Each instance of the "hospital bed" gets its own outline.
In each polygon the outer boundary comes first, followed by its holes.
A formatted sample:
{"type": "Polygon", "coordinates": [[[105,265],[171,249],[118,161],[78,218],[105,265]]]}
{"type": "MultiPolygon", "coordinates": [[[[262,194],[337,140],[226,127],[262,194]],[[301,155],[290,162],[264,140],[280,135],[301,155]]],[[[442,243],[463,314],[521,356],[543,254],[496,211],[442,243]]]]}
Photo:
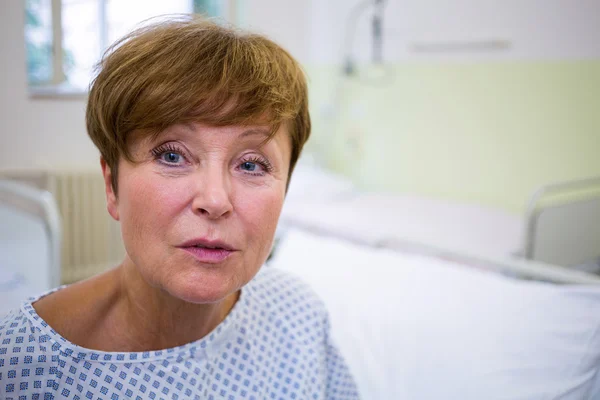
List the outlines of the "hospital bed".
{"type": "Polygon", "coordinates": [[[577,267],[585,260],[597,259],[600,248],[596,234],[598,198],[594,192],[597,179],[549,185],[535,192],[525,215],[518,216],[487,208],[414,196],[372,194],[357,190],[348,180],[317,168],[300,168],[290,187],[289,198],[283,212],[275,249],[269,265],[289,271],[309,283],[323,300],[330,314],[331,333],[357,381],[363,399],[375,399],[550,400],[600,399],[600,276],[577,267]],[[543,259],[560,255],[560,266],[543,259]],[[556,235],[557,226],[565,230],[565,235],[556,235]]]}
{"type": "Polygon", "coordinates": [[[300,165],[292,180],[280,221],[278,239],[291,227],[300,228],[313,233],[340,238],[356,243],[373,247],[440,254],[449,257],[476,259],[482,257],[505,261],[507,273],[514,266],[519,271],[532,264],[526,261],[538,261],[551,265],[567,267],[577,276],[576,270],[600,273],[600,177],[545,185],[536,190],[527,202],[526,213],[519,215],[489,207],[410,194],[375,193],[358,190],[348,179],[314,166],[300,165]]]}
{"type": "Polygon", "coordinates": [[[29,296],[43,292],[59,285],[60,279],[61,220],[55,201],[51,194],[28,185],[8,180],[0,180],[0,315],[17,306],[29,296]]]}

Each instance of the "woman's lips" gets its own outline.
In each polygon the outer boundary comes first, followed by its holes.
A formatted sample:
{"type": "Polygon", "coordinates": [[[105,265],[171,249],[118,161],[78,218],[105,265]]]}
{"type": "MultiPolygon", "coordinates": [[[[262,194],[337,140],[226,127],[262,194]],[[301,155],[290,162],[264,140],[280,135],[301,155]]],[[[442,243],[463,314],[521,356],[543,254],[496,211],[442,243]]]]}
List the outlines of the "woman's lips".
{"type": "Polygon", "coordinates": [[[195,246],[186,246],[180,248],[193,256],[199,261],[205,263],[219,263],[223,261],[231,255],[235,251],[221,248],[210,248],[195,246]]]}

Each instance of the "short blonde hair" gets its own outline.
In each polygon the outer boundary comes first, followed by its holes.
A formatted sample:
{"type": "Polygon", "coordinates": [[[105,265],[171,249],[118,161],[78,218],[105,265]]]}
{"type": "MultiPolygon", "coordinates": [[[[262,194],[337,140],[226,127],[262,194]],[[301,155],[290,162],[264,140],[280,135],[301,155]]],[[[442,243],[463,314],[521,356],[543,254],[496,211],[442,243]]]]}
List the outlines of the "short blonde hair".
{"type": "Polygon", "coordinates": [[[133,162],[127,140],[133,130],[157,135],[172,124],[198,122],[216,126],[249,124],[265,115],[274,134],[283,123],[288,127],[292,148],[289,176],[311,131],[306,80],[300,65],[287,51],[265,37],[222,26],[200,17],[187,15],[152,24],[134,31],[111,46],[99,63],[99,71],[90,88],[86,114],[86,122],[88,134],[111,169],[113,190],[117,191],[117,170],[120,156],[133,162]]]}

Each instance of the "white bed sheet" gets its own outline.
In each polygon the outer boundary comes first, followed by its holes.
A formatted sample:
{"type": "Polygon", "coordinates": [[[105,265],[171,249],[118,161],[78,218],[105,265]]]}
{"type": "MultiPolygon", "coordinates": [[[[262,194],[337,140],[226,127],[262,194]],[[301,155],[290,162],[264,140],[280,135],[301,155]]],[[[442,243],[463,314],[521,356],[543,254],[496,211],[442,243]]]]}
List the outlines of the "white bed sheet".
{"type": "Polygon", "coordinates": [[[0,304],[0,313],[4,310],[18,306],[21,301],[34,294],[43,292],[51,288],[51,283],[49,259],[50,251],[44,223],[39,219],[33,217],[29,214],[5,206],[0,203],[0,304]]]}
{"type": "Polygon", "coordinates": [[[296,274],[309,283],[324,301],[331,315],[332,336],[349,363],[364,399],[378,399],[545,400],[549,399],[572,400],[600,398],[600,287],[582,286],[565,286],[519,281],[434,258],[363,247],[329,237],[322,237],[292,229],[287,234],[270,264],[296,274]]]}
{"type": "Polygon", "coordinates": [[[297,227],[373,246],[394,247],[394,242],[422,243],[458,251],[472,252],[493,257],[513,255],[521,250],[524,226],[524,222],[521,217],[496,209],[411,195],[364,193],[356,193],[345,198],[325,201],[317,197],[313,201],[296,202],[284,205],[280,224],[284,227],[297,227]]]}
{"type": "Polygon", "coordinates": [[[11,310],[12,310],[20,306],[23,301],[39,292],[35,291],[30,285],[28,281],[23,274],[18,273],[14,269],[3,266],[0,270],[0,318],[11,310]]]}

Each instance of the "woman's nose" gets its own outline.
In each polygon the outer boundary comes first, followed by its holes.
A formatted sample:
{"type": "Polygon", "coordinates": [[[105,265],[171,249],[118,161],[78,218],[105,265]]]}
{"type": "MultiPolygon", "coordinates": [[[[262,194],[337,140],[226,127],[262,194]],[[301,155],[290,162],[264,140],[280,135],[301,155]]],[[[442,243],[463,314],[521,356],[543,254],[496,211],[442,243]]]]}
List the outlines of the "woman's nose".
{"type": "Polygon", "coordinates": [[[233,205],[230,198],[230,192],[228,180],[224,174],[216,169],[212,171],[206,171],[202,175],[196,189],[197,192],[194,198],[192,206],[195,212],[199,213],[206,216],[211,219],[217,219],[225,217],[231,213],[233,209],[233,205]]]}

